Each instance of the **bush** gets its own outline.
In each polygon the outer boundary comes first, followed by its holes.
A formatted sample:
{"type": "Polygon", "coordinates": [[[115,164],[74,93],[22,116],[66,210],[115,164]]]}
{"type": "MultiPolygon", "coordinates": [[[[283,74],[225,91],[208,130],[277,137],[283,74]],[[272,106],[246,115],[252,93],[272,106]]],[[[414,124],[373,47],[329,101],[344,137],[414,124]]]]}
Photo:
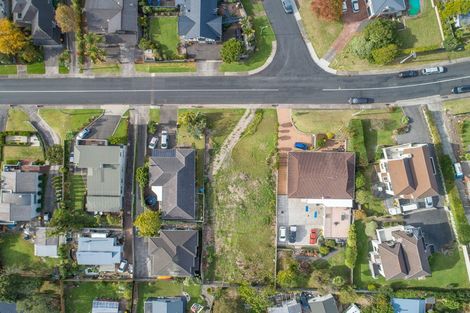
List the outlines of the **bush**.
{"type": "Polygon", "coordinates": [[[141,167],[137,168],[136,173],[136,179],[142,189],[146,187],[148,185],[149,181],[149,174],[148,167],[146,166],[141,167]]]}
{"type": "Polygon", "coordinates": [[[375,64],[384,65],[392,62],[398,55],[398,46],[395,44],[389,44],[389,45],[373,50],[372,51],[372,56],[375,64]]]}
{"type": "Polygon", "coordinates": [[[159,212],[146,209],[144,212],[138,215],[133,225],[138,229],[140,236],[147,237],[154,237],[158,235],[161,227],[161,221],[159,212]]]}
{"type": "Polygon", "coordinates": [[[335,240],[331,239],[329,239],[325,241],[325,246],[330,247],[328,248],[334,249],[336,247],[336,243],[335,240]]]}
{"type": "Polygon", "coordinates": [[[350,142],[350,151],[352,147],[352,149],[356,154],[358,161],[358,165],[363,166],[367,166],[369,162],[368,161],[367,151],[365,145],[364,138],[363,125],[362,120],[356,119],[352,119],[349,124],[350,142]]]}
{"type": "Polygon", "coordinates": [[[351,269],[351,270],[354,269],[357,257],[357,242],[356,225],[352,224],[350,227],[347,241],[346,245],[345,258],[345,265],[351,269]]]}
{"type": "Polygon", "coordinates": [[[376,228],[377,230],[378,225],[375,221],[371,221],[367,223],[366,223],[365,227],[365,231],[366,235],[370,238],[375,238],[376,232],[376,228]]]}
{"type": "Polygon", "coordinates": [[[232,38],[225,42],[222,47],[220,53],[222,61],[226,63],[230,63],[237,62],[240,58],[240,57],[243,52],[243,44],[239,41],[234,38],[232,38]]]}
{"type": "Polygon", "coordinates": [[[367,41],[371,42],[373,49],[377,49],[393,44],[399,45],[397,27],[397,22],[391,20],[385,19],[375,19],[365,27],[364,32],[364,37],[367,41]]]}
{"type": "Polygon", "coordinates": [[[328,255],[330,252],[330,248],[327,246],[321,246],[319,249],[319,253],[323,256],[328,255]]]}
{"type": "Polygon", "coordinates": [[[61,145],[57,145],[57,144],[50,147],[46,150],[46,156],[50,163],[53,164],[62,164],[63,158],[63,148],[61,145]]]}
{"type": "Polygon", "coordinates": [[[352,53],[361,59],[371,59],[372,53],[373,43],[369,41],[366,40],[363,35],[362,35],[354,37],[351,41],[350,46],[350,48],[352,53]]]}

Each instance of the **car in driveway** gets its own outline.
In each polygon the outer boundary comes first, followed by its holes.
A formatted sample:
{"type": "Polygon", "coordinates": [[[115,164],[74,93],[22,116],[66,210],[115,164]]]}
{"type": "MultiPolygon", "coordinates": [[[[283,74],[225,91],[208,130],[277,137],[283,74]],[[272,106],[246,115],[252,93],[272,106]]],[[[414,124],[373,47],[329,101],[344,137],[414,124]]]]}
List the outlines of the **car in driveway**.
{"type": "Polygon", "coordinates": [[[158,137],[152,137],[152,138],[148,146],[149,149],[153,149],[152,150],[156,148],[158,141],[158,137]]]}
{"type": "Polygon", "coordinates": [[[347,12],[347,5],[346,0],[343,0],[342,5],[342,11],[343,13],[347,12]]]}
{"type": "Polygon", "coordinates": [[[371,98],[363,97],[350,97],[348,101],[349,104],[363,104],[372,103],[375,101],[371,98]]]}
{"type": "Polygon", "coordinates": [[[433,67],[422,69],[421,73],[424,75],[429,75],[443,73],[446,71],[446,68],[441,66],[436,66],[438,67],[433,67]]]}
{"type": "Polygon", "coordinates": [[[433,198],[431,197],[426,197],[425,200],[425,207],[428,208],[432,208],[433,206],[433,198]]]}
{"type": "Polygon", "coordinates": [[[306,143],[300,142],[296,142],[294,145],[295,148],[303,150],[308,150],[308,145],[306,143]]]}
{"type": "Polygon", "coordinates": [[[452,91],[453,94],[458,94],[470,92],[470,85],[461,85],[463,86],[458,86],[453,88],[452,91]]]}
{"type": "Polygon", "coordinates": [[[285,242],[286,240],[286,238],[287,230],[285,226],[281,226],[279,229],[279,241],[281,242],[285,242]]]}
{"type": "Polygon", "coordinates": [[[128,265],[128,261],[126,260],[122,260],[120,263],[118,270],[119,273],[124,273],[127,269],[128,265]]]}
{"type": "Polygon", "coordinates": [[[163,130],[161,134],[161,148],[163,149],[167,149],[168,147],[168,131],[164,130],[163,130]]]}
{"type": "Polygon", "coordinates": [[[85,139],[89,136],[91,132],[90,129],[86,128],[85,127],[82,131],[81,130],[77,136],[78,139],[85,139]]]}
{"type": "Polygon", "coordinates": [[[281,2],[285,12],[288,14],[289,14],[293,13],[293,7],[291,1],[292,0],[281,0],[281,2]]]}
{"type": "Polygon", "coordinates": [[[407,70],[409,71],[404,71],[399,73],[398,76],[400,78],[406,78],[417,77],[419,74],[419,72],[415,70],[407,70]]]}
{"type": "Polygon", "coordinates": [[[296,241],[297,226],[293,225],[289,227],[289,243],[295,243],[296,241]]]}
{"type": "Polygon", "coordinates": [[[359,1],[357,0],[351,0],[352,7],[352,11],[355,13],[359,12],[359,1]]]}

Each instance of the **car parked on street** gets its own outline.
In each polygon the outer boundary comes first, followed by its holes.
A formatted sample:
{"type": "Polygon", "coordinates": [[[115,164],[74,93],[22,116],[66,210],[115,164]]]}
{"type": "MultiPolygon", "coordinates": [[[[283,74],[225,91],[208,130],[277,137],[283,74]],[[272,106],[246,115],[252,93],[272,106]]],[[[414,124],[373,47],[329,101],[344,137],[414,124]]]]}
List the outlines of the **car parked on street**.
{"type": "Polygon", "coordinates": [[[306,143],[300,142],[296,142],[294,145],[295,148],[303,150],[308,150],[308,145],[306,143]]]}
{"type": "Polygon", "coordinates": [[[296,237],[297,227],[293,225],[289,227],[289,243],[295,243],[296,241],[296,237]]]}
{"type": "Polygon", "coordinates": [[[415,77],[419,76],[419,72],[415,70],[407,70],[409,71],[404,71],[399,73],[398,76],[400,78],[408,78],[415,77]]]}
{"type": "Polygon", "coordinates": [[[423,75],[427,75],[443,73],[447,70],[446,69],[445,67],[437,66],[438,67],[434,67],[426,68],[421,71],[423,75]]]}
{"type": "Polygon", "coordinates": [[[281,0],[281,2],[283,6],[285,13],[289,14],[293,13],[293,9],[292,5],[291,0],[281,0]]]}
{"type": "Polygon", "coordinates": [[[287,230],[285,226],[281,226],[279,229],[279,241],[281,242],[285,242],[286,240],[286,238],[287,230]]]}
{"type": "Polygon", "coordinates": [[[353,12],[355,13],[359,12],[359,1],[357,0],[351,0],[352,8],[353,12]]]}
{"type": "Polygon", "coordinates": [[[363,104],[372,103],[375,101],[371,98],[363,97],[352,97],[348,99],[349,104],[363,104]]]}
{"type": "Polygon", "coordinates": [[[458,86],[453,88],[452,91],[453,94],[458,94],[470,92],[470,85],[464,85],[462,86],[458,86]]]}

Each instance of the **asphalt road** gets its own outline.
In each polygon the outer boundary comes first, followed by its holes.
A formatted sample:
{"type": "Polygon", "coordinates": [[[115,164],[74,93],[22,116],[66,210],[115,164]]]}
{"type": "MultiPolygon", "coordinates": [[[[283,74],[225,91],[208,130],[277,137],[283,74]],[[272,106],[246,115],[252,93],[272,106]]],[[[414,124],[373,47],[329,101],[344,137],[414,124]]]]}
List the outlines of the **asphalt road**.
{"type": "Polygon", "coordinates": [[[354,76],[349,77],[333,75],[325,72],[313,62],[303,41],[293,15],[284,14],[280,0],[265,0],[266,11],[275,31],[278,45],[276,56],[270,66],[259,74],[247,77],[157,77],[135,78],[96,78],[92,79],[74,78],[48,79],[0,79],[0,104],[169,104],[330,104],[345,103],[350,96],[370,97],[379,102],[389,103],[394,101],[428,96],[449,94],[452,87],[464,84],[470,84],[470,64],[450,65],[446,73],[407,79],[399,79],[394,75],[354,76]]]}

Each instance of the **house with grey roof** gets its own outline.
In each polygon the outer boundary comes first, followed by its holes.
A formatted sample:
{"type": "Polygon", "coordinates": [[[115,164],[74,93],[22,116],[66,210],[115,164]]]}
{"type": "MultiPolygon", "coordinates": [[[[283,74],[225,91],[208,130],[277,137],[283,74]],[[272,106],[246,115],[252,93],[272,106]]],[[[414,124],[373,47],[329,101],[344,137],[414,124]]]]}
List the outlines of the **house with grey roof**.
{"type": "Polygon", "coordinates": [[[406,10],[406,5],[404,0],[365,0],[368,14],[369,18],[372,18],[382,16],[386,16],[399,15],[406,10]]]}
{"type": "Polygon", "coordinates": [[[88,211],[93,212],[119,213],[122,208],[122,204],[124,189],[124,181],[126,153],[126,146],[106,146],[84,145],[75,145],[74,150],[74,160],[76,168],[83,169],[86,173],[85,177],[87,189],[86,198],[86,207],[88,211]]]}
{"type": "Polygon", "coordinates": [[[93,300],[92,305],[92,312],[90,313],[119,313],[119,302],[115,301],[114,301],[93,300]]]}
{"type": "Polygon", "coordinates": [[[148,298],[144,303],[144,313],[182,313],[186,312],[186,299],[183,297],[159,297],[155,298],[148,298]]]}
{"type": "Polygon", "coordinates": [[[56,235],[54,236],[48,234],[49,228],[45,227],[37,227],[34,240],[34,255],[41,257],[47,257],[58,258],[58,249],[59,245],[65,243],[65,237],[56,235]]]}
{"type": "Polygon", "coordinates": [[[159,203],[163,219],[176,220],[193,220],[196,218],[195,173],[195,153],[194,149],[175,149],[165,150],[155,149],[149,160],[149,185],[152,191],[156,196],[159,203]]]}
{"type": "Polygon", "coordinates": [[[1,178],[0,201],[0,224],[9,224],[17,222],[25,222],[30,221],[39,215],[38,210],[41,206],[40,184],[39,179],[41,174],[33,172],[26,172],[14,171],[12,172],[1,172],[1,178]]]}
{"type": "Polygon", "coordinates": [[[17,313],[16,307],[16,303],[12,303],[0,302],[0,312],[3,313],[17,313]]]}
{"type": "Polygon", "coordinates": [[[115,264],[120,263],[123,249],[121,245],[118,244],[116,238],[111,237],[107,238],[80,237],[78,240],[78,247],[76,253],[77,263],[80,265],[89,265],[100,266],[101,271],[113,271],[115,268],[115,264]]]}
{"type": "Polygon", "coordinates": [[[199,232],[196,230],[160,230],[160,237],[149,238],[148,243],[149,276],[163,276],[186,277],[192,276],[199,271],[199,232]]]}
{"type": "Polygon", "coordinates": [[[111,46],[123,45],[130,46],[135,46],[137,43],[137,37],[138,27],[137,23],[138,17],[138,4],[137,0],[86,0],[84,8],[86,17],[86,21],[88,32],[91,32],[104,35],[106,45],[111,46]]]}
{"type": "Polygon", "coordinates": [[[268,313],[302,313],[302,311],[301,304],[299,303],[294,299],[291,300],[283,303],[281,306],[273,307],[268,308],[268,313]]]}
{"type": "Polygon", "coordinates": [[[218,15],[217,0],[184,0],[179,1],[180,9],[180,15],[178,21],[178,32],[183,41],[192,41],[219,42],[222,38],[222,17],[218,15]]]}
{"type": "Polygon", "coordinates": [[[339,312],[335,299],[332,294],[329,294],[324,296],[312,298],[308,300],[308,304],[311,312],[314,313],[339,313],[339,312]]]}
{"type": "Polygon", "coordinates": [[[19,26],[29,28],[31,32],[31,35],[34,45],[43,46],[62,46],[60,35],[61,32],[55,22],[55,10],[53,4],[53,0],[13,0],[12,5],[13,21],[19,26]]]}

